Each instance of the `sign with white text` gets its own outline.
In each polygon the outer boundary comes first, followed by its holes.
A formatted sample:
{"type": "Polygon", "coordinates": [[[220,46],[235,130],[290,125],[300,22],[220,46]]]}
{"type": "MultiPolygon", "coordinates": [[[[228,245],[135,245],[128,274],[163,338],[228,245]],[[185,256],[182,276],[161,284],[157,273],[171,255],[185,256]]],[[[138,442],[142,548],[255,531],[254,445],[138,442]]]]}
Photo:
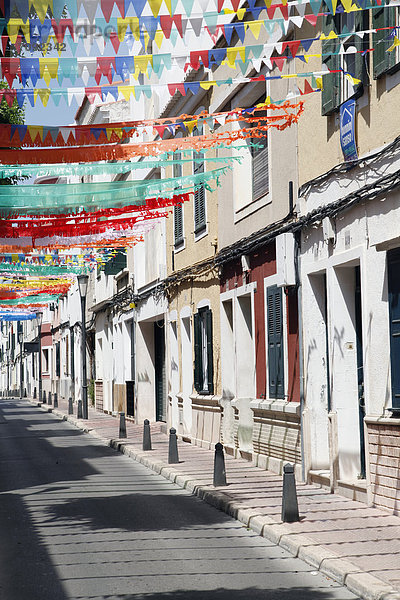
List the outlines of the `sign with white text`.
{"type": "Polygon", "coordinates": [[[341,146],[345,161],[354,161],[358,159],[355,135],[355,99],[347,101],[340,106],[340,138],[341,146]]]}

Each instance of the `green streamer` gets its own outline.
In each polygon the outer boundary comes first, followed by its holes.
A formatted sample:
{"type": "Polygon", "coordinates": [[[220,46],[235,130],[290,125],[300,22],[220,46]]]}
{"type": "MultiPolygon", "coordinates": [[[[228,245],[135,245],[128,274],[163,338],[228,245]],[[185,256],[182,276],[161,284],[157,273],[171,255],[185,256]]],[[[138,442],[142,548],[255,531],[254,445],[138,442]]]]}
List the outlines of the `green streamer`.
{"type": "Polygon", "coordinates": [[[16,305],[20,304],[24,305],[42,303],[53,302],[57,302],[60,295],[48,295],[42,294],[44,295],[35,295],[12,299],[4,300],[0,300],[0,305],[16,305]]]}
{"type": "Polygon", "coordinates": [[[5,263],[0,263],[0,274],[5,273],[11,274],[32,275],[41,276],[56,275],[54,276],[73,274],[77,275],[87,271],[87,267],[84,266],[80,267],[69,265],[62,266],[40,265],[25,265],[5,263]]]}
{"type": "Polygon", "coordinates": [[[50,212],[56,214],[62,214],[83,208],[89,211],[93,211],[100,208],[135,205],[140,206],[145,204],[146,198],[161,194],[165,197],[169,197],[189,191],[198,186],[204,185],[210,181],[215,180],[218,186],[219,177],[227,172],[230,167],[224,167],[207,172],[180,177],[155,180],[141,180],[137,182],[128,181],[116,182],[66,184],[54,184],[22,186],[0,186],[0,212],[3,217],[12,214],[39,214],[43,212],[50,212]]]}
{"type": "MultiPolygon", "coordinates": [[[[130,171],[167,167],[177,164],[182,165],[188,164],[193,162],[193,158],[171,159],[170,154],[165,153],[158,159],[148,159],[141,161],[132,162],[104,163],[89,163],[45,165],[12,165],[10,166],[2,165],[0,172],[0,179],[13,176],[17,177],[28,176],[34,177],[51,176],[75,176],[128,174],[130,171]]],[[[207,163],[220,163],[241,162],[243,157],[239,156],[215,157],[204,157],[203,160],[207,163]]],[[[248,148],[248,146],[232,147],[230,148],[239,149],[248,148]]],[[[193,151],[185,151],[185,154],[191,154],[193,151]]]]}

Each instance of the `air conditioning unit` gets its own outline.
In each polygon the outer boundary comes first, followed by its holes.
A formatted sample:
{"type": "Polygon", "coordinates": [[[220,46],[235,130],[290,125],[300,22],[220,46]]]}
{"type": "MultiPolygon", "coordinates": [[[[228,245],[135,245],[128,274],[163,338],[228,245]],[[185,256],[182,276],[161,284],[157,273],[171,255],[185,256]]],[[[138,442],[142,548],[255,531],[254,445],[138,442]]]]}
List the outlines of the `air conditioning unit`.
{"type": "Polygon", "coordinates": [[[290,233],[283,233],[276,237],[276,264],[278,280],[278,287],[294,286],[296,283],[295,254],[295,241],[294,234],[290,233]]]}

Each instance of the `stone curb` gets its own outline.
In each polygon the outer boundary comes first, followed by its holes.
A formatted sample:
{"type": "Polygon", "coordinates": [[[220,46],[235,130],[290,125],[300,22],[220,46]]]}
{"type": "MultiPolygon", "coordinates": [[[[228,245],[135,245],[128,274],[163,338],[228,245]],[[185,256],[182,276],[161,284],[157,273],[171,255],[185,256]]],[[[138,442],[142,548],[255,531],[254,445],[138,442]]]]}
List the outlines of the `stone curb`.
{"type": "Polygon", "coordinates": [[[127,445],[130,441],[108,438],[104,437],[95,430],[84,426],[84,422],[72,415],[67,415],[58,410],[28,399],[28,401],[46,412],[50,413],[71,424],[99,440],[106,445],[131,458],[167,479],[242,523],[255,533],[282,547],[294,556],[299,558],[332,579],[345,586],[353,593],[364,600],[400,600],[400,593],[378,578],[363,571],[358,567],[327,549],[320,546],[313,540],[301,534],[293,533],[284,523],[278,523],[271,518],[230,499],[224,494],[223,490],[202,484],[197,484],[195,480],[179,472],[164,462],[152,460],[148,452],[141,451],[127,445]]]}

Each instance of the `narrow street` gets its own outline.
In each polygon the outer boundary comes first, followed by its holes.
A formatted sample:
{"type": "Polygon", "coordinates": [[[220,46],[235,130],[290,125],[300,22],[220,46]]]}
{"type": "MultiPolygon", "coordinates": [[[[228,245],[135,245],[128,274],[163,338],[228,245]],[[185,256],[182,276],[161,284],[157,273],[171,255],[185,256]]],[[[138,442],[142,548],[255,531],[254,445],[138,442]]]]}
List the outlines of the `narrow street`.
{"type": "Polygon", "coordinates": [[[16,400],[2,400],[0,406],[0,562],[0,597],[9,600],[136,599],[182,598],[224,600],[266,599],[295,600],[344,600],[356,597],[345,589],[279,548],[249,531],[239,523],[128,458],[119,454],[51,415],[39,413],[27,403],[16,400]]]}

